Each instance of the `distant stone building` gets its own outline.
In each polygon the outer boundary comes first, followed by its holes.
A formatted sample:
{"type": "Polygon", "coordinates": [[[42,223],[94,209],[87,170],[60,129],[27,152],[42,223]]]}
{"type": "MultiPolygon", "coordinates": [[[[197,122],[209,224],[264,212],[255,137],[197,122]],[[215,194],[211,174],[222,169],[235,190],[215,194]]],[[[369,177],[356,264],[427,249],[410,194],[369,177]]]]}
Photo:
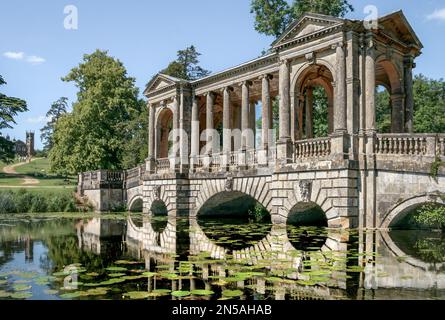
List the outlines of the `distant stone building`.
{"type": "Polygon", "coordinates": [[[27,130],[26,134],[26,138],[27,156],[30,158],[35,155],[34,140],[35,133],[30,131],[28,132],[27,130]]]}

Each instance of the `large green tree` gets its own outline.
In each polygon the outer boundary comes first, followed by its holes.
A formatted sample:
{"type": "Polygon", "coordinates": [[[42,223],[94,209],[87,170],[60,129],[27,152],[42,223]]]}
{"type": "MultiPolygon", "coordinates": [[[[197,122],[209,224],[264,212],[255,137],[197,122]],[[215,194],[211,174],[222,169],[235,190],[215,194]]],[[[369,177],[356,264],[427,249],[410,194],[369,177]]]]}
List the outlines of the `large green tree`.
{"type": "Polygon", "coordinates": [[[78,89],[77,100],[73,105],[73,111],[60,117],[55,126],[54,135],[54,144],[49,154],[52,170],[62,174],[74,174],[85,171],[100,169],[122,169],[124,165],[125,154],[129,152],[139,154],[139,150],[128,150],[129,143],[134,137],[132,121],[140,116],[145,107],[138,97],[138,90],[135,86],[135,79],[128,76],[125,68],[120,61],[108,55],[107,51],[98,50],[83,57],[83,62],[73,69],[62,80],[68,82],[73,82],[78,89]]]}
{"type": "MultiPolygon", "coordinates": [[[[442,79],[437,80],[431,79],[421,74],[414,76],[413,83],[414,109],[414,131],[418,133],[445,133],[445,81],[442,79]]],[[[391,133],[391,114],[390,95],[386,89],[380,88],[377,90],[376,103],[376,110],[377,130],[381,133],[391,133]]]]}
{"type": "MultiPolygon", "coordinates": [[[[9,97],[4,94],[0,92],[0,130],[8,128],[12,128],[12,124],[16,124],[15,118],[19,113],[23,112],[28,111],[27,105],[25,101],[21,99],[13,97],[9,97]]],[[[5,137],[4,138],[0,131],[0,161],[7,162],[7,163],[12,161],[15,155],[14,152],[14,143],[5,137]]],[[[0,86],[5,85],[6,82],[0,74],[0,86]]]]}
{"type": "Polygon", "coordinates": [[[41,139],[44,145],[44,149],[47,153],[52,148],[53,144],[53,137],[55,125],[62,115],[67,114],[68,102],[68,98],[62,97],[56,101],[52,103],[50,108],[46,115],[48,121],[45,126],[41,130],[41,139]]]}
{"type": "Polygon", "coordinates": [[[251,11],[255,16],[255,30],[266,35],[277,37],[281,35],[291,22],[301,17],[303,14],[308,12],[324,14],[338,17],[342,17],[350,11],[354,10],[352,5],[346,0],[294,0],[289,5],[289,1],[281,0],[252,0],[251,5],[251,11]]]}
{"type": "Polygon", "coordinates": [[[195,80],[207,76],[211,72],[199,66],[199,59],[198,59],[201,54],[196,50],[195,46],[191,45],[191,46],[177,52],[177,59],[169,64],[167,68],[161,71],[161,73],[185,80],[195,80]]]}

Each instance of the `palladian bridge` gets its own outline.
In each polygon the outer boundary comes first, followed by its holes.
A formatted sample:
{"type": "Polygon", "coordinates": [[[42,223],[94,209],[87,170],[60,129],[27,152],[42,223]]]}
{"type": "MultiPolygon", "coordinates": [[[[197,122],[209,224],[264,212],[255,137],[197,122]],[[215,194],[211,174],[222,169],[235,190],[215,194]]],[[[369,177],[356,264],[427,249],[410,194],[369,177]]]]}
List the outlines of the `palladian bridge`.
{"type": "Polygon", "coordinates": [[[148,99],[149,117],[149,154],[145,165],[123,172],[96,171],[80,174],[78,192],[89,199],[99,211],[107,211],[122,204],[131,210],[142,209],[145,214],[163,209],[169,216],[184,215],[195,217],[212,205],[248,196],[254,199],[270,212],[273,223],[285,223],[290,215],[316,205],[324,211],[329,227],[387,228],[410,210],[426,202],[442,203],[445,190],[445,171],[438,165],[445,156],[445,134],[413,133],[413,68],[423,46],[403,14],[399,11],[380,18],[374,28],[369,22],[342,19],[316,14],[307,14],[293,23],[271,46],[270,50],[259,58],[198,80],[188,81],[161,74],[151,79],[144,93],[148,99]],[[391,133],[378,133],[376,123],[376,88],[384,88],[389,92],[391,111],[391,133]],[[313,125],[318,101],[314,90],[322,90],[328,106],[324,115],[327,135],[321,138],[313,125]]]}

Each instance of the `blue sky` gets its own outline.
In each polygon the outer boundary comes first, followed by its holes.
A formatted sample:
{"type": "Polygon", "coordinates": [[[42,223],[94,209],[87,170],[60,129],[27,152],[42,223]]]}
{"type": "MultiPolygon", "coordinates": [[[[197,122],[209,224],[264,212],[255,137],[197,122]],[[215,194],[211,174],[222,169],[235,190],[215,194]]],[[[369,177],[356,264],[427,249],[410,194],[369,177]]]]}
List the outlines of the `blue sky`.
{"type": "MultiPolygon", "coordinates": [[[[109,1],[101,0],[52,0],[40,1],[18,0],[0,0],[0,73],[8,83],[0,89],[5,94],[22,98],[27,101],[30,111],[19,116],[15,128],[4,132],[19,139],[25,139],[25,130],[35,130],[37,147],[41,147],[39,130],[45,123],[44,117],[51,103],[62,96],[68,97],[71,103],[76,99],[76,90],[72,83],[65,83],[59,80],[81,61],[83,54],[93,52],[96,48],[109,50],[109,54],[121,60],[131,76],[135,77],[137,86],[142,90],[148,80],[175,58],[177,51],[191,44],[195,45],[202,54],[201,65],[207,69],[217,71],[236,65],[256,57],[269,46],[273,39],[259,34],[253,29],[254,19],[250,12],[250,0],[228,0],[220,1],[198,0],[166,0],[162,1],[146,0],[109,1]],[[78,30],[68,30],[64,28],[64,7],[72,4],[78,8],[78,30]]],[[[441,0],[412,1],[400,0],[351,0],[356,12],[348,14],[347,18],[362,19],[367,16],[363,11],[366,5],[375,5],[381,15],[402,9],[424,45],[423,55],[417,59],[416,73],[422,73],[433,78],[443,78],[445,69],[442,59],[445,48],[445,2],[441,0]]]]}

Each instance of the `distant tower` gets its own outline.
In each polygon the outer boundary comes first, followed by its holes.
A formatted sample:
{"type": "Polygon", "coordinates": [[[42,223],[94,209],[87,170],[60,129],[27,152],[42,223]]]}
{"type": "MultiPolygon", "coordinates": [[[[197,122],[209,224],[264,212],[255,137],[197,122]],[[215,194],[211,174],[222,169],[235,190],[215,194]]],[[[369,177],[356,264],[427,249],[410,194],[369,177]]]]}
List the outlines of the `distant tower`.
{"type": "Polygon", "coordinates": [[[28,158],[30,158],[35,155],[34,142],[34,137],[35,133],[30,131],[28,132],[27,130],[26,134],[26,138],[27,154],[28,158]]]}

